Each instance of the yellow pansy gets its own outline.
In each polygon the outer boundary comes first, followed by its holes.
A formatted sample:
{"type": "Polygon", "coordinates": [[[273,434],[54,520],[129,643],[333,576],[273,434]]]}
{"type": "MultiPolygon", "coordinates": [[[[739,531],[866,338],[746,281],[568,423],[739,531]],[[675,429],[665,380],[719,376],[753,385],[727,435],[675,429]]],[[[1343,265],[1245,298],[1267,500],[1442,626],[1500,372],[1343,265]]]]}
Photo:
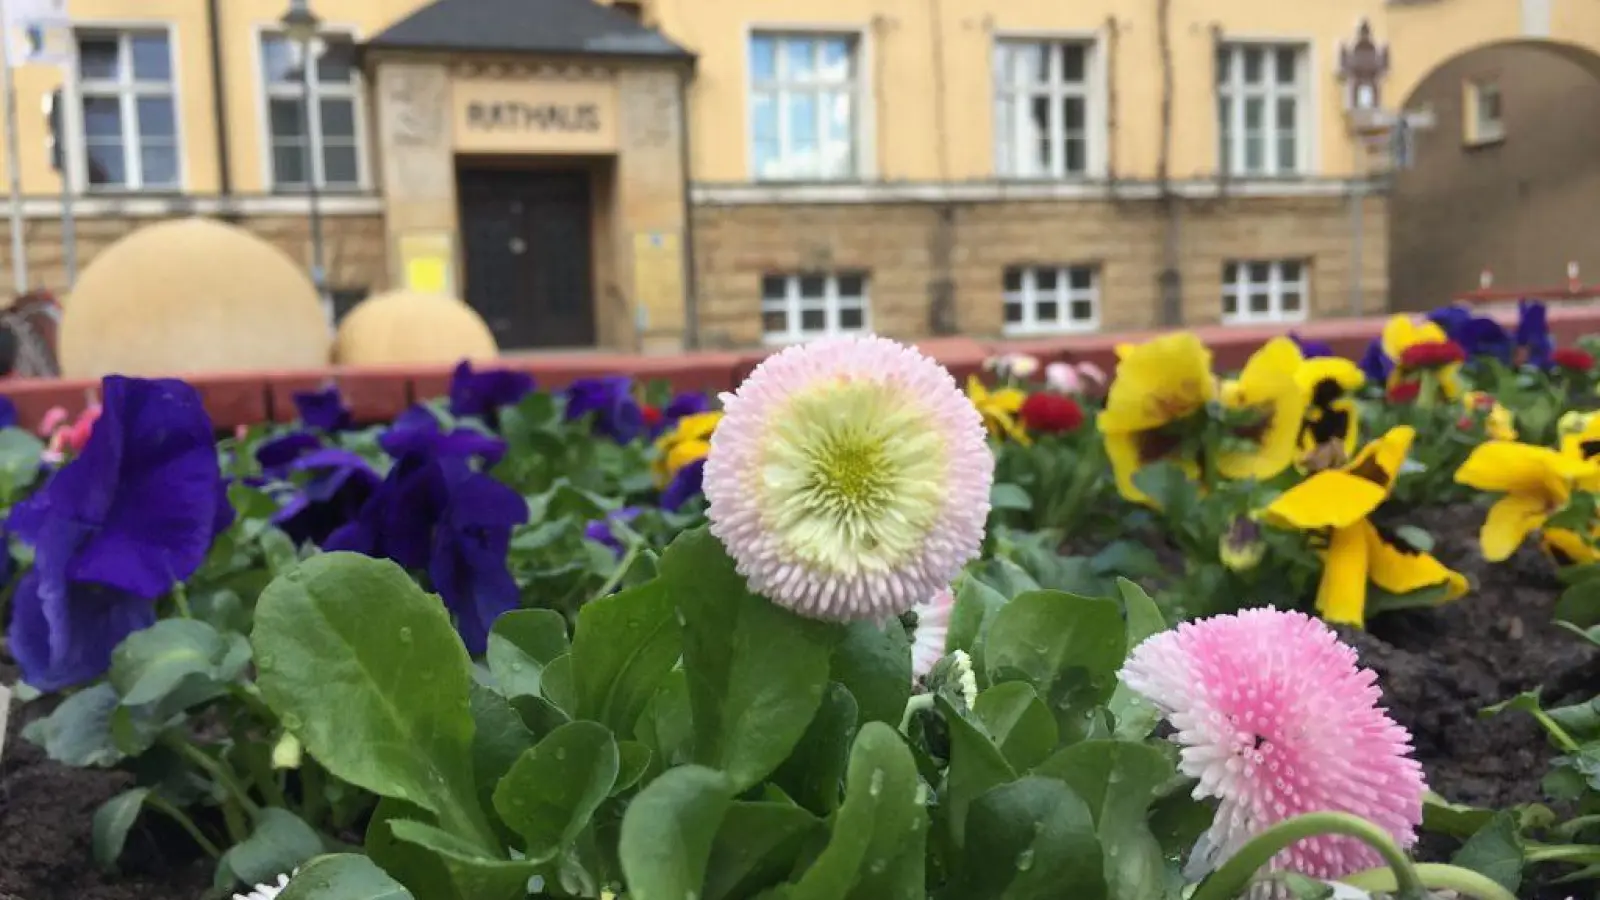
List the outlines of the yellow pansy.
{"type": "Polygon", "coordinates": [[[1468,391],[1462,397],[1463,405],[1471,412],[1485,412],[1484,424],[1486,433],[1491,439],[1505,441],[1516,441],[1518,437],[1513,414],[1490,394],[1482,391],[1468,391]]]}
{"type": "Polygon", "coordinates": [[[1173,460],[1193,478],[1199,474],[1196,460],[1175,458],[1183,442],[1172,433],[1173,426],[1203,411],[1205,405],[1215,398],[1217,388],[1212,369],[1212,355],[1196,335],[1187,331],[1160,336],[1142,344],[1117,346],[1118,366],[1103,411],[1097,420],[1120,494],[1131,501],[1153,506],[1153,501],[1133,484],[1133,476],[1145,466],[1163,460],[1173,460]]]}
{"type": "Polygon", "coordinates": [[[1558,421],[1558,434],[1563,436],[1585,432],[1596,418],[1595,414],[1591,411],[1570,410],[1562,414],[1558,421]]]}
{"type": "Polygon", "coordinates": [[[1316,611],[1327,621],[1364,627],[1368,583],[1395,594],[1405,594],[1428,587],[1446,586],[1446,600],[1456,599],[1467,591],[1467,579],[1429,555],[1394,538],[1373,524],[1369,517],[1388,497],[1416,434],[1410,426],[1398,426],[1363,448],[1345,467],[1316,472],[1275,499],[1263,512],[1263,520],[1278,527],[1316,533],[1327,538],[1322,554],[1324,567],[1316,599],[1316,611]]]}
{"type": "Polygon", "coordinates": [[[1600,554],[1589,541],[1585,541],[1581,535],[1568,529],[1558,528],[1548,528],[1542,531],[1541,545],[1545,554],[1558,566],[1582,565],[1591,565],[1600,559],[1600,554]]]}
{"type": "Polygon", "coordinates": [[[1031,442],[1025,429],[1016,417],[1027,395],[1017,388],[1002,388],[992,391],[988,390],[976,376],[969,376],[967,384],[967,395],[982,417],[985,426],[991,435],[997,439],[1010,438],[1026,446],[1031,442]]]}
{"type": "Polygon", "coordinates": [[[1547,518],[1565,507],[1578,480],[1594,478],[1597,471],[1597,463],[1564,454],[1550,448],[1509,441],[1488,441],[1474,449],[1455,473],[1455,481],[1466,486],[1503,495],[1490,507],[1480,532],[1480,545],[1486,561],[1498,562],[1509,558],[1530,533],[1541,528],[1547,518]]]}
{"type": "Polygon", "coordinates": [[[689,415],[679,419],[674,428],[660,436],[655,443],[655,453],[651,463],[652,475],[658,488],[664,488],[682,468],[707,456],[710,451],[710,439],[723,414],[720,410],[689,415]]]}
{"type": "MultiPolygon", "coordinates": [[[[1448,335],[1437,323],[1426,319],[1416,319],[1403,315],[1395,315],[1387,321],[1381,335],[1381,343],[1384,353],[1397,364],[1389,377],[1387,387],[1392,388],[1403,382],[1418,378],[1418,373],[1408,370],[1401,362],[1406,350],[1420,344],[1443,344],[1449,341],[1448,335]]],[[[1462,363],[1457,362],[1440,366],[1432,372],[1440,391],[1446,399],[1454,400],[1462,391],[1459,375],[1462,363]]]]}
{"type": "Polygon", "coordinates": [[[1365,383],[1365,375],[1355,363],[1339,357],[1317,357],[1304,360],[1296,373],[1296,380],[1309,399],[1298,441],[1298,450],[1303,460],[1332,446],[1338,466],[1355,455],[1359,439],[1359,411],[1353,396],[1365,383]]]}
{"type": "Polygon", "coordinates": [[[1226,478],[1271,478],[1290,466],[1295,458],[1309,396],[1297,379],[1297,373],[1304,360],[1299,348],[1290,338],[1277,336],[1251,355],[1237,380],[1224,385],[1221,396],[1222,404],[1231,410],[1245,412],[1256,418],[1236,435],[1250,443],[1252,449],[1224,451],[1217,456],[1217,471],[1226,478]]]}

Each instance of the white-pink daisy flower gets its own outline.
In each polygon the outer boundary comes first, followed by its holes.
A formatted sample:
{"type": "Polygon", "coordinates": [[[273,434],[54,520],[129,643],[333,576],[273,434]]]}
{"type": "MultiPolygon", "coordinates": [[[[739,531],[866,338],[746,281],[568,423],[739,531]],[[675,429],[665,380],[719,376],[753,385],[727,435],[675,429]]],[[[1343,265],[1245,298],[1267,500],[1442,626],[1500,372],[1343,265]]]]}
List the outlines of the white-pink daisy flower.
{"type": "MultiPolygon", "coordinates": [[[[1199,781],[1193,795],[1221,800],[1213,824],[1197,846],[1187,874],[1198,876],[1227,860],[1253,836],[1286,819],[1313,812],[1336,811],[1357,815],[1388,831],[1403,848],[1415,843],[1426,788],[1421,765],[1411,758],[1411,736],[1377,705],[1381,697],[1374,672],[1358,667],[1356,653],[1320,621],[1299,613],[1265,608],[1188,623],[1149,638],[1132,652],[1122,672],[1122,681],[1161,710],[1176,731],[1173,740],[1182,745],[1180,770],[1199,781]]],[[[1321,836],[1297,842],[1274,858],[1271,867],[1329,881],[1383,863],[1374,851],[1351,837],[1321,836]]]]}
{"type": "Polygon", "coordinates": [[[951,616],[955,601],[953,593],[947,588],[941,588],[930,598],[914,607],[912,611],[917,620],[912,636],[912,663],[913,679],[924,678],[945,654],[951,616]]]}
{"type": "Polygon", "coordinates": [[[979,414],[943,367],[914,349],[877,336],[828,339],[788,348],[763,361],[734,393],[722,395],[724,418],[713,436],[703,475],[710,525],[753,590],[803,615],[830,620],[880,619],[906,611],[945,586],[979,550],[988,512],[994,464],[979,414]]]}

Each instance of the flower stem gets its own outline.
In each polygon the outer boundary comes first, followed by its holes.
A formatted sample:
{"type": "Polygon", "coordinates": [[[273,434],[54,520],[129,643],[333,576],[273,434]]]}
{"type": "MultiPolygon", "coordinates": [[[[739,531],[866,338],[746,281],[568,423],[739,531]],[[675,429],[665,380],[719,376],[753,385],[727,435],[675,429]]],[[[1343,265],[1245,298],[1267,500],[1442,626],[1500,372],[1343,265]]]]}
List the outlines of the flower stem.
{"type": "Polygon", "coordinates": [[[240,807],[253,818],[259,811],[259,807],[240,783],[229,767],[215,759],[188,741],[180,737],[174,737],[165,741],[168,745],[186,759],[205,771],[237,801],[240,807]]]}
{"type": "Polygon", "coordinates": [[[172,596],[176,609],[181,617],[187,619],[194,618],[187,597],[186,586],[181,582],[176,582],[172,589],[172,596]]]}
{"type": "Polygon", "coordinates": [[[219,859],[222,854],[221,850],[202,832],[189,816],[159,795],[151,792],[145,799],[145,804],[176,822],[196,843],[199,847],[213,859],[219,859]]]}
{"type": "Polygon", "coordinates": [[[591,599],[601,599],[611,594],[619,585],[637,558],[643,545],[642,541],[636,538],[631,540],[623,556],[615,569],[591,599]]]}
{"type": "MultiPolygon", "coordinates": [[[[1456,866],[1440,864],[1417,864],[1415,868],[1422,883],[1427,889],[1448,890],[1479,900],[1516,900],[1515,896],[1498,883],[1475,871],[1456,866]]],[[[1398,887],[1393,871],[1387,868],[1378,868],[1339,879],[1340,882],[1369,892],[1394,892],[1398,887]]]]}
{"type": "MultiPolygon", "coordinates": [[[[1330,834],[1342,835],[1358,839],[1376,851],[1394,873],[1400,896],[1408,899],[1426,896],[1416,869],[1386,830],[1364,819],[1347,813],[1319,812],[1287,819],[1255,836],[1198,886],[1189,900],[1231,900],[1240,896],[1258,871],[1282,850],[1303,839],[1330,834]]],[[[1499,896],[1488,900],[1502,900],[1499,896]]]]}
{"type": "Polygon", "coordinates": [[[902,734],[907,734],[911,722],[916,713],[923,710],[930,710],[934,708],[935,694],[929,693],[914,695],[908,699],[899,729],[902,734]]]}

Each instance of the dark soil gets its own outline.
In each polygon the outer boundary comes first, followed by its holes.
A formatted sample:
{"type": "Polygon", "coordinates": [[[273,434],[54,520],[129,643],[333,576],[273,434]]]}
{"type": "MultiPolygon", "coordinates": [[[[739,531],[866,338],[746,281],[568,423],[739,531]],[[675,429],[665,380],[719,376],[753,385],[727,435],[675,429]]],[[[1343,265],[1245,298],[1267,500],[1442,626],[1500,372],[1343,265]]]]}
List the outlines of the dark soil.
{"type": "MultiPolygon", "coordinates": [[[[143,816],[130,835],[121,874],[99,872],[91,862],[91,826],[93,814],[99,805],[130,785],[131,776],[114,771],[67,768],[47,760],[42,751],[20,737],[21,726],[39,713],[26,708],[14,709],[0,762],[0,900],[198,900],[210,885],[210,863],[199,860],[191,842],[157,816],[143,816]]],[[[17,670],[0,656],[0,683],[14,684],[17,670]]]]}
{"type": "MultiPolygon", "coordinates": [[[[1411,732],[1431,788],[1451,802],[1493,808],[1542,801],[1540,782],[1557,752],[1531,717],[1515,711],[1480,720],[1478,710],[1540,686],[1545,707],[1583,702],[1600,693],[1600,655],[1591,644],[1553,625],[1551,613],[1561,588],[1548,561],[1530,545],[1506,563],[1491,565],[1481,560],[1476,539],[1484,508],[1465,505],[1416,511],[1407,520],[1433,534],[1439,559],[1472,579],[1477,588],[1461,600],[1440,609],[1395,612],[1369,621],[1369,633],[1347,631],[1343,637],[1357,648],[1363,663],[1377,672],[1391,715],[1411,732]]],[[[1538,890],[1523,887],[1524,896],[1556,899],[1595,895],[1594,886],[1571,885],[1538,890]]],[[[1440,836],[1425,836],[1420,856],[1447,860],[1456,843],[1440,836]]]]}

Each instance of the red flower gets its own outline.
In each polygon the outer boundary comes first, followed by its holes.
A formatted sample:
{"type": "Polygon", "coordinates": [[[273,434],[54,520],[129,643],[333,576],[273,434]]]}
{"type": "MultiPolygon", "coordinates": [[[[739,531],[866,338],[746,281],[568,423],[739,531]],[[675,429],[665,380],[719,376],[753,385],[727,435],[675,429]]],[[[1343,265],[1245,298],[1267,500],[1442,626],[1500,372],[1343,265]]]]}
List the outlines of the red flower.
{"type": "Polygon", "coordinates": [[[1414,402],[1419,396],[1421,385],[1418,381],[1404,381],[1390,387],[1387,392],[1387,399],[1390,403],[1401,404],[1414,402]]]}
{"type": "Polygon", "coordinates": [[[1478,422],[1471,416],[1464,416],[1458,419],[1457,426],[1459,430],[1466,431],[1471,431],[1478,422]]]}
{"type": "Polygon", "coordinates": [[[663,413],[658,407],[651,405],[642,405],[641,410],[642,418],[645,425],[648,429],[653,429],[660,425],[663,419],[663,413]]]}
{"type": "Polygon", "coordinates": [[[1573,347],[1557,348],[1552,354],[1551,361],[1556,367],[1576,372],[1590,372],[1597,362],[1592,354],[1579,348],[1573,347]]]}
{"type": "Polygon", "coordinates": [[[1401,367],[1411,369],[1438,368],[1452,364],[1465,362],[1466,353],[1460,345],[1452,341],[1416,343],[1403,351],[1400,360],[1401,367]]]}
{"type": "Polygon", "coordinates": [[[1065,433],[1076,429],[1084,422],[1084,412],[1076,401],[1064,395],[1047,392],[1037,392],[1028,396],[1020,408],[1019,413],[1024,424],[1029,430],[1045,433],[1065,433]]]}

